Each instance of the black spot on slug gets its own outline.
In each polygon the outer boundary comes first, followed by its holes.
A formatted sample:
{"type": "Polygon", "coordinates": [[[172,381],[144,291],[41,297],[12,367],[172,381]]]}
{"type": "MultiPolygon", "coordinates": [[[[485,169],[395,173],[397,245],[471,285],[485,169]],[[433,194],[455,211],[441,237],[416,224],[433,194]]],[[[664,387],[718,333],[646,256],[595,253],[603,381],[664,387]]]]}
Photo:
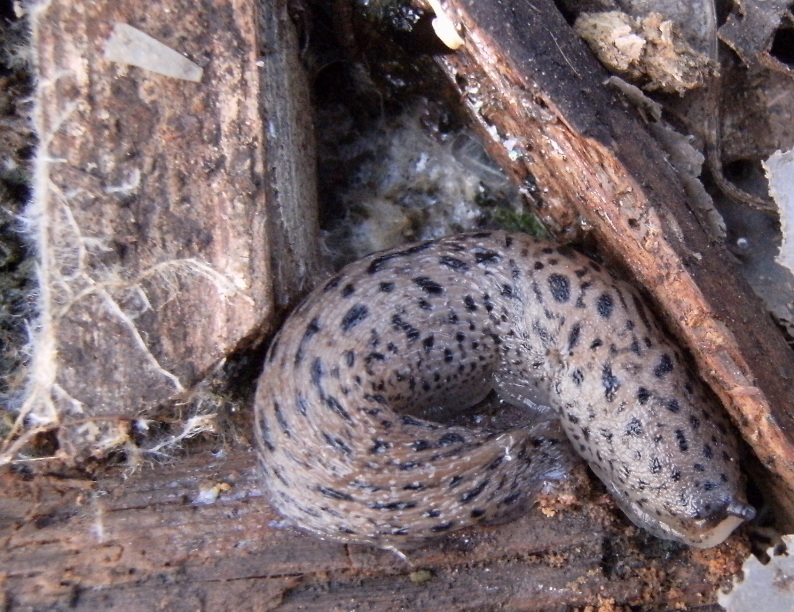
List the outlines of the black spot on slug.
{"type": "Polygon", "coordinates": [[[448,521],[432,527],[431,527],[430,531],[434,533],[441,533],[447,531],[453,527],[455,523],[454,521],[448,521]]]}
{"type": "Polygon", "coordinates": [[[307,416],[308,412],[309,405],[307,400],[303,397],[299,395],[297,398],[296,402],[299,413],[303,416],[307,416]]]}
{"type": "Polygon", "coordinates": [[[271,452],[275,451],[275,447],[272,442],[270,434],[270,429],[266,418],[263,415],[259,422],[260,427],[259,428],[261,435],[262,440],[266,448],[271,452]]]}
{"type": "Polygon", "coordinates": [[[610,364],[605,364],[602,371],[602,383],[605,390],[605,397],[608,402],[610,402],[614,400],[616,392],[621,386],[620,380],[614,375],[610,364]]]}
{"type": "Polygon", "coordinates": [[[386,293],[390,293],[394,290],[395,286],[395,282],[381,282],[379,285],[379,290],[382,292],[386,293]]]}
{"type": "Polygon", "coordinates": [[[332,396],[324,396],[323,399],[325,405],[342,418],[349,423],[354,423],[350,415],[336,398],[332,396]]]}
{"type": "Polygon", "coordinates": [[[324,368],[322,362],[319,358],[315,358],[312,363],[311,368],[311,380],[314,386],[320,388],[322,379],[325,374],[324,368]]]}
{"type": "Polygon", "coordinates": [[[321,486],[317,486],[315,490],[321,494],[332,499],[343,501],[353,501],[353,497],[350,495],[332,488],[321,486]]]}
{"type": "Polygon", "coordinates": [[[336,288],[340,284],[341,280],[341,274],[338,274],[333,277],[327,281],[323,288],[323,292],[326,293],[336,288]]]}
{"type": "Polygon", "coordinates": [[[277,402],[273,401],[273,408],[274,414],[279,425],[283,432],[287,437],[291,437],[291,434],[280,406],[277,402]]]}
{"type": "Polygon", "coordinates": [[[349,309],[342,319],[340,326],[343,332],[346,332],[358,325],[369,316],[369,310],[366,305],[359,303],[349,309]]]}
{"type": "Polygon", "coordinates": [[[673,363],[670,357],[667,353],[664,353],[661,358],[659,362],[654,369],[654,375],[659,379],[673,370],[673,363]]]}
{"type": "Polygon", "coordinates": [[[400,501],[398,502],[374,502],[369,504],[369,508],[377,510],[397,511],[415,508],[418,504],[416,502],[400,501]]]}
{"type": "Polygon", "coordinates": [[[383,395],[379,394],[364,394],[364,399],[377,403],[381,405],[385,405],[389,402],[383,395]]]}
{"type": "Polygon", "coordinates": [[[296,367],[301,364],[305,354],[304,349],[306,342],[307,342],[320,331],[319,319],[316,317],[306,326],[304,333],[294,357],[294,364],[296,367]]]}
{"type": "Polygon", "coordinates": [[[385,452],[389,450],[392,446],[391,442],[379,439],[375,439],[372,446],[370,447],[368,452],[371,454],[380,454],[385,452]]]}
{"type": "Polygon", "coordinates": [[[392,316],[391,322],[394,328],[403,331],[409,341],[415,341],[420,335],[419,330],[410,324],[403,320],[399,313],[392,316]]]}
{"type": "Polygon", "coordinates": [[[643,435],[644,431],[643,425],[639,418],[635,417],[629,421],[626,427],[626,435],[633,436],[639,436],[643,435]]]}
{"type": "Polygon", "coordinates": [[[457,258],[449,256],[441,256],[439,259],[439,263],[457,272],[465,272],[469,270],[469,264],[457,258]]]}
{"type": "Polygon", "coordinates": [[[601,294],[598,298],[596,306],[597,310],[600,316],[605,319],[609,319],[613,311],[614,307],[614,302],[611,294],[605,292],[601,294]]]}
{"type": "Polygon", "coordinates": [[[314,317],[311,322],[307,326],[303,334],[302,342],[308,340],[321,330],[321,326],[320,328],[318,317],[314,317]]]}
{"type": "Polygon", "coordinates": [[[637,398],[640,404],[643,405],[647,403],[651,396],[651,392],[647,388],[643,387],[639,387],[637,393],[637,398]]]}
{"type": "Polygon", "coordinates": [[[444,292],[442,286],[428,277],[423,276],[412,279],[414,283],[427,293],[431,295],[438,295],[444,292]]]}
{"type": "Polygon", "coordinates": [[[461,475],[457,475],[453,477],[450,480],[448,487],[449,488],[451,489],[457,487],[465,478],[465,477],[461,475]]]}
{"type": "Polygon", "coordinates": [[[474,253],[475,261],[479,264],[490,264],[499,263],[502,259],[501,255],[497,252],[492,250],[476,250],[474,253]]]}
{"type": "Polygon", "coordinates": [[[383,255],[379,256],[372,260],[370,264],[367,269],[367,271],[371,276],[381,271],[387,262],[399,255],[392,253],[383,255]]]}
{"type": "Polygon", "coordinates": [[[351,448],[340,438],[329,434],[323,431],[323,437],[327,444],[336,450],[344,454],[348,455],[352,454],[351,448]]]}
{"type": "Polygon", "coordinates": [[[367,272],[372,275],[382,270],[386,263],[392,259],[408,256],[421,252],[433,246],[435,242],[429,241],[401,250],[383,254],[374,258],[371,262],[367,269],[367,272]]]}
{"type": "Polygon", "coordinates": [[[465,504],[470,502],[476,498],[485,488],[487,486],[488,480],[484,480],[474,488],[462,494],[459,499],[461,503],[465,504]]]}
{"type": "Polygon", "coordinates": [[[568,342],[568,350],[572,351],[575,346],[577,345],[580,338],[581,330],[581,324],[577,321],[571,328],[569,333],[568,342]]]}
{"type": "Polygon", "coordinates": [[[415,452],[420,452],[431,448],[431,444],[426,440],[416,440],[411,444],[412,448],[415,452]]]}
{"type": "Polygon", "coordinates": [[[409,415],[402,415],[401,420],[405,425],[424,428],[433,430],[438,428],[438,425],[421,420],[416,418],[409,415]]]}
{"type": "Polygon", "coordinates": [[[685,435],[684,431],[680,429],[676,429],[675,434],[678,445],[681,452],[685,452],[688,451],[688,442],[685,435]]]}
{"type": "Polygon", "coordinates": [[[384,361],[386,358],[384,354],[379,352],[369,352],[365,357],[365,362],[369,367],[375,361],[384,361]]]}
{"type": "Polygon", "coordinates": [[[454,432],[450,432],[441,436],[438,441],[438,446],[448,446],[454,444],[460,444],[465,442],[465,438],[460,434],[454,432]]]}
{"type": "Polygon", "coordinates": [[[500,502],[500,505],[510,505],[514,503],[520,499],[523,493],[519,490],[511,494],[505,498],[500,502]]]}
{"type": "Polygon", "coordinates": [[[570,283],[567,277],[557,273],[549,275],[548,280],[549,288],[553,298],[559,303],[566,303],[570,298],[570,283]]]}

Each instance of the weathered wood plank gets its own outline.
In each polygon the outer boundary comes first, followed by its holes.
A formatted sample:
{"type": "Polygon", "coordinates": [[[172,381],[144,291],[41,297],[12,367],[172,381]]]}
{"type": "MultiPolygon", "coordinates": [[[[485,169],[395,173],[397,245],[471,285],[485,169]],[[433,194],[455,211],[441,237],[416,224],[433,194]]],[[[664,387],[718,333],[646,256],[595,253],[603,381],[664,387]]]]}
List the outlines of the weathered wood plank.
{"type": "Polygon", "coordinates": [[[0,476],[0,583],[10,610],[48,607],[196,610],[233,606],[242,609],[351,609],[490,609],[499,606],[531,610],[548,609],[562,605],[633,604],[651,603],[693,606],[713,602],[715,589],[737,571],[748,546],[740,536],[712,551],[697,551],[651,538],[630,525],[596,485],[592,491],[581,469],[576,500],[569,494],[550,496],[544,500],[545,514],[537,508],[513,523],[464,531],[408,553],[409,565],[388,551],[324,542],[281,526],[262,494],[251,449],[202,449],[169,464],[136,469],[113,468],[93,481],[65,475],[30,479],[5,471],[0,476]],[[430,572],[425,582],[412,573],[420,568],[430,572]]]}

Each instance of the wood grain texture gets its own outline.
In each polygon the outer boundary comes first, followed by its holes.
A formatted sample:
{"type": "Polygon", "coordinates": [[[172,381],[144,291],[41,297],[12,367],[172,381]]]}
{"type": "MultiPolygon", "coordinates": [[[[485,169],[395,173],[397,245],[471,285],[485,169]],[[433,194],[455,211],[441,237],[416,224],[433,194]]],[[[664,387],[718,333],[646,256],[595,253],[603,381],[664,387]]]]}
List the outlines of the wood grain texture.
{"type": "Polygon", "coordinates": [[[254,452],[247,448],[203,449],[163,466],[108,470],[93,481],[55,470],[52,476],[26,479],[23,473],[0,473],[0,590],[5,596],[5,609],[55,608],[149,610],[189,610],[233,607],[244,610],[351,609],[391,610],[405,607],[430,610],[507,608],[535,610],[567,606],[652,603],[693,607],[714,602],[715,590],[737,571],[748,547],[742,537],[706,553],[652,539],[628,524],[606,495],[590,488],[582,469],[576,502],[571,494],[548,496],[542,512],[537,508],[515,523],[464,531],[407,554],[412,566],[388,552],[367,547],[330,543],[283,528],[265,500],[255,469],[254,452]],[[426,582],[412,571],[429,570],[426,582]]]}

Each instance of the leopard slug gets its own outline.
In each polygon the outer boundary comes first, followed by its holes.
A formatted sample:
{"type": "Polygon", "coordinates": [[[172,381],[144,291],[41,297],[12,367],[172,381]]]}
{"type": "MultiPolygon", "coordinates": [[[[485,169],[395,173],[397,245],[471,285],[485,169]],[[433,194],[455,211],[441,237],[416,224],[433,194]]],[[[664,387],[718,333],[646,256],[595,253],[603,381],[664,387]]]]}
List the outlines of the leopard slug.
{"type": "Polygon", "coordinates": [[[719,545],[740,523],[756,514],[745,498],[737,442],[720,410],[655,321],[637,292],[597,263],[564,246],[558,246],[520,234],[493,231],[464,234],[376,253],[351,264],[309,296],[285,323],[269,349],[255,399],[257,447],[265,481],[275,508],[292,524],[326,538],[394,548],[504,515],[514,508],[528,508],[547,479],[560,477],[558,440],[548,433],[548,419],[533,426],[496,431],[441,425],[416,416],[426,409],[472,406],[493,390],[510,403],[534,409],[550,406],[577,452],[585,459],[629,518],[656,536],[699,547],[719,545]]]}

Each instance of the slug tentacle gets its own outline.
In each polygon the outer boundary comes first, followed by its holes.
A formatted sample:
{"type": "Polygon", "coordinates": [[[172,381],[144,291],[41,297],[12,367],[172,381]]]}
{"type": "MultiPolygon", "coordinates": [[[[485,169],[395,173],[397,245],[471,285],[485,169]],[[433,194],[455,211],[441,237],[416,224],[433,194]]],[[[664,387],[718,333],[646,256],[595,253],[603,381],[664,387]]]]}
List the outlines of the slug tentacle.
{"type": "Polygon", "coordinates": [[[737,462],[737,443],[716,406],[652,318],[635,291],[590,260],[565,247],[558,247],[520,234],[485,232],[451,237],[374,254],[352,264],[314,292],[285,324],[268,353],[256,396],[256,432],[264,476],[275,507],[295,525],[329,538],[397,547],[527,507],[547,480],[562,476],[560,442],[547,420],[530,427],[497,432],[444,426],[416,417],[433,408],[455,409],[473,406],[493,389],[510,402],[538,410],[553,409],[577,452],[583,456],[632,520],[656,535],[698,546],[715,546],[754,511],[743,498],[743,481],[737,462]]]}

